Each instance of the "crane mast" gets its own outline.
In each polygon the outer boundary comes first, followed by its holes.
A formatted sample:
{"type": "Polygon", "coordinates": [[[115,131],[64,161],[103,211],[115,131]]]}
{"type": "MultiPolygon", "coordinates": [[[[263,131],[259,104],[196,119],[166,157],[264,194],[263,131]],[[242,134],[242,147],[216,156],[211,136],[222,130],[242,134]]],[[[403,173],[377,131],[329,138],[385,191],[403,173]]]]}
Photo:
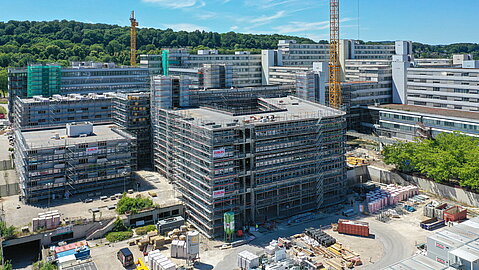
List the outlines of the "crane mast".
{"type": "Polygon", "coordinates": [[[332,108],[340,109],[342,104],[342,99],[341,80],[340,76],[341,72],[340,59],[340,37],[339,32],[340,28],[339,13],[339,0],[330,0],[330,51],[329,74],[329,103],[332,108]]]}
{"type": "Polygon", "coordinates": [[[130,64],[131,66],[135,66],[136,64],[136,43],[137,45],[136,39],[138,22],[136,21],[134,11],[131,12],[130,20],[131,24],[130,35],[130,64]]]}

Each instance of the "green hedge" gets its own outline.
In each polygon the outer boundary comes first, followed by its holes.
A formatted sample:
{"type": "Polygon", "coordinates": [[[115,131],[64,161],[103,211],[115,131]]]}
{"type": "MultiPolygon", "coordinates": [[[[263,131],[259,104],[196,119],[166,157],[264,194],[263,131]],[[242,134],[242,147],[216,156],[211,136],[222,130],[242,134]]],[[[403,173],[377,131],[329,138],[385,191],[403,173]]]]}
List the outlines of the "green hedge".
{"type": "Polygon", "coordinates": [[[137,198],[132,198],[125,195],[118,201],[116,208],[117,213],[119,214],[123,214],[127,212],[134,213],[138,213],[140,210],[152,207],[154,205],[152,200],[148,198],[139,197],[137,198]]]}
{"type": "Polygon", "coordinates": [[[151,231],[152,231],[156,230],[156,226],[154,225],[148,225],[146,226],[140,227],[135,229],[136,234],[139,235],[144,235],[151,231]]]}
{"type": "Polygon", "coordinates": [[[133,236],[133,232],[131,231],[125,231],[123,232],[111,232],[106,235],[106,239],[110,242],[117,242],[125,240],[130,238],[133,236]]]}

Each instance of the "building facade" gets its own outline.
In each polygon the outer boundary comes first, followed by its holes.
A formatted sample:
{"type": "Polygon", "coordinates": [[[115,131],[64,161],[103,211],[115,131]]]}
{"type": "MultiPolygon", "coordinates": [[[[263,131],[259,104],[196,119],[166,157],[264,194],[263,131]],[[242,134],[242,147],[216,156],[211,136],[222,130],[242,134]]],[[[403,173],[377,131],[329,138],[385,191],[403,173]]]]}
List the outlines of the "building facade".
{"type": "Polygon", "coordinates": [[[403,104],[422,106],[437,108],[450,109],[466,111],[479,111],[479,67],[477,68],[409,68],[407,72],[407,91],[406,102],[403,104]]]}
{"type": "Polygon", "coordinates": [[[141,169],[144,168],[152,168],[152,154],[151,127],[150,104],[150,92],[141,92],[139,93],[116,93],[113,98],[112,105],[112,119],[114,123],[137,138],[136,142],[137,146],[137,154],[136,159],[137,163],[136,167],[141,169]]]}
{"type": "Polygon", "coordinates": [[[34,96],[31,98],[24,98],[16,97],[14,104],[14,113],[16,117],[14,118],[13,127],[22,130],[28,130],[57,127],[64,127],[66,123],[88,121],[96,124],[103,123],[112,123],[112,99],[111,95],[105,94],[89,94],[85,95],[75,94],[70,94],[66,96],[54,95],[51,97],[34,96]]]}
{"type": "Polygon", "coordinates": [[[230,99],[224,107],[211,106],[193,109],[174,110],[155,108],[156,119],[154,125],[156,139],[154,145],[156,169],[177,184],[186,205],[189,221],[209,237],[223,236],[223,213],[230,211],[234,212],[238,227],[263,222],[269,218],[285,217],[341,202],[343,198],[345,180],[344,153],[345,124],[343,113],[317,104],[293,97],[284,98],[253,98],[247,103],[230,99]]]}
{"type": "MultiPolygon", "coordinates": [[[[50,97],[55,94],[63,95],[74,94],[87,94],[92,93],[101,94],[111,92],[143,92],[149,90],[149,70],[145,68],[117,66],[112,63],[72,62],[71,67],[58,69],[60,67],[53,65],[31,65],[25,68],[8,69],[8,76],[9,102],[9,111],[13,113],[13,105],[16,97],[25,98],[30,98],[37,95],[41,95],[44,97],[50,97]],[[39,84],[43,82],[49,87],[39,87],[39,84]]],[[[13,122],[12,114],[10,114],[10,121],[13,122]]]]}
{"type": "Polygon", "coordinates": [[[21,193],[21,199],[27,203],[48,199],[67,198],[75,194],[106,190],[116,188],[126,191],[131,185],[131,173],[136,169],[136,138],[120,129],[106,125],[94,126],[90,123],[71,123],[64,128],[35,131],[24,131],[16,130],[15,157],[16,169],[20,179],[21,193]]]}
{"type": "Polygon", "coordinates": [[[479,137],[479,113],[473,112],[465,112],[443,109],[438,109],[420,106],[396,104],[389,104],[378,106],[368,106],[369,116],[362,116],[362,126],[370,131],[374,131],[377,135],[411,141],[417,138],[422,138],[435,137],[439,134],[445,132],[449,133],[458,131],[470,136],[479,137]]]}
{"type": "MultiPolygon", "coordinates": [[[[207,53],[191,54],[183,49],[175,49],[174,51],[170,50],[169,59],[169,68],[198,69],[202,68],[204,64],[219,65],[227,65],[231,66],[232,80],[232,86],[239,87],[258,85],[262,85],[261,55],[255,54],[246,54],[220,55],[216,53],[207,53]]],[[[140,61],[141,67],[153,69],[157,72],[164,69],[162,61],[158,61],[159,55],[140,55],[140,61]]]]}

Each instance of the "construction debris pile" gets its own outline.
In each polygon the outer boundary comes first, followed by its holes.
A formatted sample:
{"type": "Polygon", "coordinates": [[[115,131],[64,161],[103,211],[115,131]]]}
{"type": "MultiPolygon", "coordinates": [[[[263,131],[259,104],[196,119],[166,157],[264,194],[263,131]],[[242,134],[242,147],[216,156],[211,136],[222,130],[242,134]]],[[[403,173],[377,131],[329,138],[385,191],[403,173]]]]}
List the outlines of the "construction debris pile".
{"type": "MultiPolygon", "coordinates": [[[[391,184],[381,188],[371,191],[366,194],[367,210],[370,213],[374,213],[390,205],[395,205],[402,201],[407,200],[420,193],[418,187],[410,185],[411,186],[399,186],[391,184]]],[[[360,212],[364,212],[365,210],[363,205],[360,205],[360,212]]]]}

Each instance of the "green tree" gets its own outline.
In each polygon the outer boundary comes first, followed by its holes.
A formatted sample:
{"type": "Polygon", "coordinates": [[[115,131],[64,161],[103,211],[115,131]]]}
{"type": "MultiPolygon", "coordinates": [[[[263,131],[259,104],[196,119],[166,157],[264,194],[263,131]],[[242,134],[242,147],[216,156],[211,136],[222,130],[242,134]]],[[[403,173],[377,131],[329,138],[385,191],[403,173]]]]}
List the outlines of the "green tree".
{"type": "Polygon", "coordinates": [[[7,96],[8,88],[8,72],[6,68],[0,68],[0,92],[3,98],[7,96]]]}
{"type": "Polygon", "coordinates": [[[7,226],[6,222],[0,221],[0,237],[2,237],[5,239],[10,239],[15,237],[16,235],[16,228],[13,226],[7,226]]]}
{"type": "Polygon", "coordinates": [[[125,195],[118,201],[116,210],[118,214],[123,214],[127,212],[136,213],[139,211],[144,209],[153,207],[153,202],[151,199],[142,197],[132,198],[125,195]]]}
{"type": "Polygon", "coordinates": [[[38,261],[39,262],[35,262],[32,266],[32,269],[35,270],[54,270],[58,269],[56,265],[53,264],[48,262],[38,261]]]}

